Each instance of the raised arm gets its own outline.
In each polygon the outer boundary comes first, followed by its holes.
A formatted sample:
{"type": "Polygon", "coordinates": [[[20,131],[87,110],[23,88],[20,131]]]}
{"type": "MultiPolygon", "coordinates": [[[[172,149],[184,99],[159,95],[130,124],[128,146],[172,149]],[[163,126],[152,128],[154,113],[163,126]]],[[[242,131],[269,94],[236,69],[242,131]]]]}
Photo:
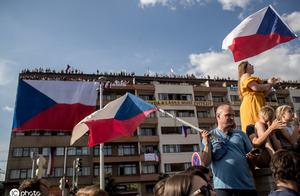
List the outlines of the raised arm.
{"type": "Polygon", "coordinates": [[[209,132],[206,130],[204,130],[201,132],[202,142],[204,144],[204,148],[202,154],[202,161],[204,165],[204,166],[208,166],[211,162],[211,145],[209,136],[209,132]]]}
{"type": "Polygon", "coordinates": [[[266,142],[269,136],[274,130],[278,129],[282,129],[286,127],[285,124],[277,120],[274,120],[270,126],[266,129],[264,124],[260,122],[258,122],[255,124],[255,128],[257,132],[257,137],[254,137],[252,140],[253,145],[256,146],[260,146],[266,142]]]}

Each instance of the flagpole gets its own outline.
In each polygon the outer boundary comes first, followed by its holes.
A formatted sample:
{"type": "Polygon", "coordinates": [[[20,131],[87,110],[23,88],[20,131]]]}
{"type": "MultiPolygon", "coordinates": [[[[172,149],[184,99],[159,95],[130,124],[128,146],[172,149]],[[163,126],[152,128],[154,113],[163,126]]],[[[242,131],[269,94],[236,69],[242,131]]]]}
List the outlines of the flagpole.
{"type": "Polygon", "coordinates": [[[172,118],[173,118],[178,121],[184,124],[185,125],[186,125],[194,129],[195,130],[197,130],[200,134],[203,130],[195,126],[190,123],[179,118],[175,116],[168,112],[167,112],[160,108],[158,108],[158,111],[162,112],[162,113],[167,115],[172,118]]]}
{"type": "MultiPolygon", "coordinates": [[[[99,177],[100,183],[99,181],[100,187],[100,189],[105,190],[104,183],[104,159],[103,148],[104,144],[102,142],[99,146],[99,177]]],[[[103,96],[102,98],[103,92],[101,80],[105,78],[103,77],[99,77],[99,108],[101,111],[102,107],[102,102],[103,96]]]]}

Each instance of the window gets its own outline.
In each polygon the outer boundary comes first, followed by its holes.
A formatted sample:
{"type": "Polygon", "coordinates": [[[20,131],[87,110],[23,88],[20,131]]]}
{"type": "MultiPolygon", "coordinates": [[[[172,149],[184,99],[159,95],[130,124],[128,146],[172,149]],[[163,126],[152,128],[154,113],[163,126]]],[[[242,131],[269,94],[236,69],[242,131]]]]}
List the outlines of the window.
{"type": "Polygon", "coordinates": [[[147,184],[146,183],[145,188],[146,193],[151,194],[153,194],[153,192],[155,184],[147,184]]]}
{"type": "Polygon", "coordinates": [[[99,156],[99,145],[95,146],[93,148],[94,156],[99,156]]]}
{"type": "Polygon", "coordinates": [[[143,153],[154,153],[155,150],[157,150],[157,146],[155,145],[144,145],[146,146],[142,146],[141,151],[143,153]]]}
{"type": "MultiPolygon", "coordinates": [[[[164,110],[167,112],[173,115],[173,116],[180,117],[195,117],[195,115],[194,110],[164,110]]],[[[160,117],[165,118],[167,117],[168,118],[170,117],[166,114],[162,113],[160,113],[160,117]]]]}
{"type": "Polygon", "coordinates": [[[23,148],[23,156],[30,156],[30,148],[23,148]]]}
{"type": "Polygon", "coordinates": [[[67,168],[67,176],[73,176],[73,168],[67,168]]]}
{"type": "Polygon", "coordinates": [[[30,133],[32,137],[33,136],[39,136],[40,134],[40,132],[38,131],[34,131],[30,133]]]}
{"type": "Polygon", "coordinates": [[[300,97],[292,97],[293,101],[293,102],[298,103],[300,103],[300,97]]]}
{"type": "Polygon", "coordinates": [[[118,155],[122,156],[131,155],[135,155],[136,149],[134,145],[120,145],[118,149],[118,155]]]}
{"type": "Polygon", "coordinates": [[[172,144],[168,145],[163,145],[163,152],[166,153],[172,153],[189,152],[195,152],[199,151],[199,147],[198,144],[172,144]]]}
{"type": "Polygon", "coordinates": [[[192,99],[192,95],[190,94],[171,94],[163,93],[159,93],[158,96],[159,96],[159,100],[184,100],[191,101],[192,99]]]}
{"type": "Polygon", "coordinates": [[[57,147],[56,149],[56,153],[54,153],[58,156],[63,156],[64,154],[64,147],[57,147]]]}
{"type": "Polygon", "coordinates": [[[104,157],[105,156],[112,156],[112,146],[110,145],[104,145],[103,150],[104,157]]]}
{"type": "Polygon", "coordinates": [[[15,135],[18,136],[25,136],[25,132],[15,132],[15,135]]]}
{"type": "Polygon", "coordinates": [[[104,168],[105,174],[111,174],[112,176],[112,165],[104,165],[104,168]]]}
{"type": "Polygon", "coordinates": [[[59,177],[63,176],[63,168],[54,168],[54,177],[59,177]]]}
{"type": "Polygon", "coordinates": [[[205,96],[195,96],[195,101],[206,101],[206,100],[205,96]]]}
{"type": "Polygon", "coordinates": [[[177,116],[180,117],[195,117],[195,114],[193,110],[181,110],[177,112],[177,116]]]}
{"type": "Polygon", "coordinates": [[[156,173],[155,165],[144,165],[143,168],[143,170],[142,170],[144,174],[151,174],[156,173]]]}
{"type": "Polygon", "coordinates": [[[81,147],[82,151],[82,155],[89,155],[90,153],[90,151],[88,147],[81,147]]]}
{"type": "Polygon", "coordinates": [[[137,169],[135,164],[127,164],[123,165],[119,165],[119,174],[120,176],[125,175],[135,175],[136,173],[136,169],[137,169]]]}
{"type": "Polygon", "coordinates": [[[10,179],[19,179],[20,177],[20,170],[11,170],[10,175],[10,179]]]}
{"type": "Polygon", "coordinates": [[[49,156],[50,152],[50,148],[48,147],[43,147],[42,150],[42,155],[45,156],[49,156]]]}
{"type": "Polygon", "coordinates": [[[207,111],[197,111],[198,118],[206,118],[210,117],[210,112],[206,110],[207,111]]]}
{"type": "Polygon", "coordinates": [[[173,172],[184,171],[185,169],[184,163],[168,163],[170,164],[165,164],[165,172],[173,172]]]}
{"type": "Polygon", "coordinates": [[[21,169],[20,172],[20,178],[23,179],[27,178],[27,169],[21,169]]]}
{"type": "Polygon", "coordinates": [[[31,153],[38,154],[39,152],[39,148],[30,148],[30,153],[29,156],[31,153]]]}
{"type": "Polygon", "coordinates": [[[99,176],[99,171],[100,173],[99,169],[99,165],[94,165],[94,176],[99,176]]]}
{"type": "Polygon", "coordinates": [[[141,99],[146,100],[155,100],[154,95],[138,95],[141,99]]]}
{"type": "Polygon", "coordinates": [[[76,155],[76,147],[68,147],[68,155],[73,156],[71,155],[76,155]]]}
{"type": "Polygon", "coordinates": [[[213,102],[224,102],[224,97],[222,96],[212,96],[213,102]]]}
{"type": "Polygon", "coordinates": [[[155,128],[147,128],[143,127],[145,128],[140,128],[140,132],[139,130],[140,136],[154,136],[155,134],[155,128]]]}
{"type": "Polygon", "coordinates": [[[23,154],[23,148],[14,148],[13,151],[13,156],[16,157],[21,157],[23,154]]]}
{"type": "Polygon", "coordinates": [[[172,145],[163,145],[163,152],[166,153],[174,153],[179,152],[179,145],[172,144],[174,145],[170,144],[172,145]]]}
{"type": "Polygon", "coordinates": [[[79,176],[89,176],[90,174],[90,167],[82,167],[82,169],[80,173],[79,171],[79,176]]]}
{"type": "Polygon", "coordinates": [[[232,102],[236,102],[240,101],[240,99],[238,95],[230,95],[230,98],[232,102]]]}

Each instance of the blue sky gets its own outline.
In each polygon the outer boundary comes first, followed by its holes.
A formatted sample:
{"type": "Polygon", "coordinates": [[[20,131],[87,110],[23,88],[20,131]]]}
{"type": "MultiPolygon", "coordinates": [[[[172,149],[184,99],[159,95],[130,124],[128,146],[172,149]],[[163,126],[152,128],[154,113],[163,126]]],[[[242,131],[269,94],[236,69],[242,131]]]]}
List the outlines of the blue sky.
{"type": "MultiPolygon", "coordinates": [[[[208,74],[236,78],[236,71],[237,63],[234,63],[230,52],[221,50],[222,41],[228,33],[246,17],[264,7],[271,4],[295,32],[299,35],[300,29],[300,1],[296,0],[148,0],[63,0],[53,0],[49,1],[33,0],[20,1],[14,0],[0,0],[0,107],[1,111],[0,126],[0,160],[6,160],[10,136],[18,73],[23,69],[32,69],[41,67],[59,70],[65,69],[67,64],[86,73],[95,73],[97,69],[101,71],[133,71],[140,75],[146,73],[148,69],[153,73],[169,74],[171,68],[178,74],[194,73],[198,76],[208,74]]],[[[274,75],[280,76],[284,80],[299,80],[300,45],[299,38],[290,42],[283,44],[255,57],[249,59],[256,67],[256,74],[264,78],[274,75]]],[[[0,168],[4,170],[6,162],[0,162],[0,168]]]]}

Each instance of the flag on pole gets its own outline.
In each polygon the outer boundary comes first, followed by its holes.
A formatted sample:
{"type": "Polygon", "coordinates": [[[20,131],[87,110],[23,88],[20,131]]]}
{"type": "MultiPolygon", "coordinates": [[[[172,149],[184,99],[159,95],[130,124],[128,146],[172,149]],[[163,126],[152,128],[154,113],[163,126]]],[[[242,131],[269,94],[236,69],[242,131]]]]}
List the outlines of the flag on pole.
{"type": "Polygon", "coordinates": [[[96,89],[99,85],[94,82],[70,81],[39,80],[38,80],[20,80],[19,82],[14,116],[13,125],[13,131],[48,130],[67,131],[71,131],[76,124],[83,118],[94,111],[95,111],[96,107],[97,92],[96,89]]]}
{"type": "Polygon", "coordinates": [[[232,51],[234,58],[235,62],[254,56],[272,48],[277,45],[297,38],[297,36],[280,17],[271,5],[262,9],[246,18],[226,36],[224,40],[223,39],[222,49],[226,49],[228,48],[232,51]]]}
{"type": "Polygon", "coordinates": [[[129,136],[133,133],[148,114],[158,109],[153,105],[130,93],[126,93],[126,94],[119,98],[107,104],[104,108],[93,113],[85,118],[75,126],[73,130],[70,144],[72,145],[75,141],[85,134],[88,130],[90,131],[89,136],[88,146],[93,146],[97,144],[103,143],[124,136],[129,136]]]}

